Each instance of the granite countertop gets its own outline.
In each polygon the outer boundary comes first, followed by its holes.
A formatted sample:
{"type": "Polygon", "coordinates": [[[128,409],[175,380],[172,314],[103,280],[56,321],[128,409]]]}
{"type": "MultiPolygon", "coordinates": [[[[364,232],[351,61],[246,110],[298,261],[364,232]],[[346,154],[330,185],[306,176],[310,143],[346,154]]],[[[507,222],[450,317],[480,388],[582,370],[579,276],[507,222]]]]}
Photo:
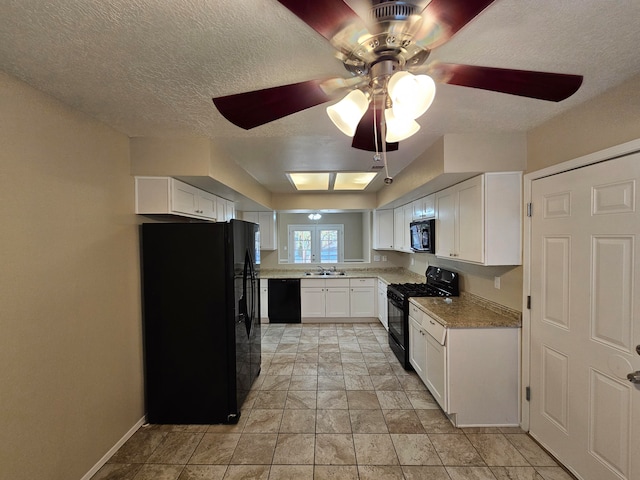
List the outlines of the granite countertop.
{"type": "Polygon", "coordinates": [[[426,277],[407,270],[402,268],[342,268],[338,271],[344,271],[346,275],[332,276],[313,276],[304,274],[307,271],[313,271],[317,269],[310,266],[309,270],[291,269],[261,269],[260,274],[260,278],[264,279],[275,278],[308,278],[315,279],[352,278],[378,278],[388,284],[395,283],[406,283],[410,282],[417,283],[422,283],[426,282],[426,277]]]}
{"type": "Polygon", "coordinates": [[[521,313],[477,296],[463,291],[459,297],[451,297],[450,303],[439,297],[413,297],[409,300],[434,319],[447,328],[521,328],[521,313]]]}

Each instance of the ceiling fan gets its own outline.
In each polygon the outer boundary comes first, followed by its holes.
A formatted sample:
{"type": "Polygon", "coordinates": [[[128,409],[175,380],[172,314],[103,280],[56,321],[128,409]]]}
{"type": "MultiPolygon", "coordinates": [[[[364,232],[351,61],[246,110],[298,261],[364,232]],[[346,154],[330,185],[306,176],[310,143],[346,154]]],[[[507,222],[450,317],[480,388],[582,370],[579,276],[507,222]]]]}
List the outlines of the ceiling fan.
{"type": "Polygon", "coordinates": [[[431,51],[447,41],[495,0],[431,0],[424,9],[411,1],[373,0],[368,17],[360,16],[342,0],[277,0],[331,43],[351,77],[315,80],[214,98],[213,102],[222,115],[233,124],[248,130],[303,110],[347,95],[343,100],[327,109],[330,117],[342,131],[353,138],[352,147],[376,152],[398,150],[398,142],[414,133],[420,127],[414,120],[429,107],[435,93],[435,82],[488,90],[555,102],[564,100],[577,91],[584,77],[578,75],[531,71],[435,62],[425,63],[431,51]]]}

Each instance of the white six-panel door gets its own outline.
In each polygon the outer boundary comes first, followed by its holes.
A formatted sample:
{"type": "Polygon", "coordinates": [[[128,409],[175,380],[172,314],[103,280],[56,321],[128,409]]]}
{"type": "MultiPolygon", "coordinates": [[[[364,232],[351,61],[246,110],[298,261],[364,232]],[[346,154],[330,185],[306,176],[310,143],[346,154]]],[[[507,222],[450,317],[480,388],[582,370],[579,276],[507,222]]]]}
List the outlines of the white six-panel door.
{"type": "Polygon", "coordinates": [[[640,343],[640,214],[637,188],[640,181],[640,153],[623,157],[532,181],[531,266],[530,434],[580,477],[586,480],[640,479],[640,385],[629,382],[627,374],[640,370],[640,354],[635,350],[640,343]]]}

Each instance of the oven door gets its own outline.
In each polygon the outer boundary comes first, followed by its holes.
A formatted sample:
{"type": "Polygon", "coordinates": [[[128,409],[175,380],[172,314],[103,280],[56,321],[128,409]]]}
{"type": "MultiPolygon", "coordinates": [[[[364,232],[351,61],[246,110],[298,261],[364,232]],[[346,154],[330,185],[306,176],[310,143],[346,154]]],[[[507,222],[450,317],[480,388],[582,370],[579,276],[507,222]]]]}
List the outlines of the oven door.
{"type": "Polygon", "coordinates": [[[389,333],[399,345],[404,345],[405,330],[404,319],[404,313],[402,307],[400,306],[392,300],[388,298],[388,319],[389,333]]]}

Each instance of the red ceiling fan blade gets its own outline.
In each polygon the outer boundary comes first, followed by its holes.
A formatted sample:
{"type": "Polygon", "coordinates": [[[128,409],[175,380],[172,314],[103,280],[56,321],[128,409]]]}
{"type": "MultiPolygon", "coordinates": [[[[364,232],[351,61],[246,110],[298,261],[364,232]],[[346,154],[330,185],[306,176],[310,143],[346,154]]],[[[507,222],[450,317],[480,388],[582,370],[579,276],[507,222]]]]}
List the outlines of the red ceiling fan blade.
{"type": "MultiPolygon", "coordinates": [[[[353,148],[375,152],[376,150],[376,135],[374,132],[374,116],[373,101],[359,123],[353,138],[352,145],[353,148]]],[[[375,114],[377,122],[377,151],[382,152],[381,123],[381,117],[382,113],[379,109],[375,114]]],[[[399,145],[397,141],[394,143],[386,143],[386,152],[398,150],[399,145]]]]}
{"type": "Polygon", "coordinates": [[[576,92],[582,83],[583,77],[578,75],[487,67],[444,63],[435,65],[432,70],[434,74],[434,78],[443,83],[494,91],[504,93],[538,99],[557,102],[564,100],[576,92]]]}
{"type": "Polygon", "coordinates": [[[277,0],[280,3],[328,40],[331,40],[334,35],[347,25],[361,23],[360,17],[342,0],[277,0]]]}
{"type": "Polygon", "coordinates": [[[247,130],[270,122],[333,99],[332,95],[327,94],[321,87],[322,80],[313,80],[304,82],[265,89],[220,97],[213,98],[213,102],[222,115],[232,123],[247,130]]]}
{"type": "Polygon", "coordinates": [[[423,10],[422,15],[425,20],[424,26],[424,30],[417,35],[418,38],[424,36],[430,39],[427,46],[431,49],[443,44],[450,39],[461,29],[481,12],[496,0],[432,0],[427,7],[423,10]]]}

